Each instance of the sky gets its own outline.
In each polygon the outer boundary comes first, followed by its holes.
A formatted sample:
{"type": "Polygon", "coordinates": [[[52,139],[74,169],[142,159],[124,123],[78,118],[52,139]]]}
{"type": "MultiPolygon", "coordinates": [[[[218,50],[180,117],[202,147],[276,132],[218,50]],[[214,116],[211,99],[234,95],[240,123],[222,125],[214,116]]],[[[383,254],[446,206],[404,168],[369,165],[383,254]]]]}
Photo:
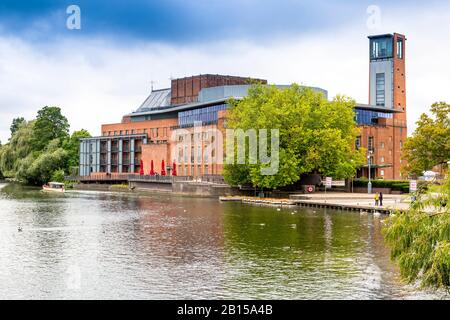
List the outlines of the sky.
{"type": "Polygon", "coordinates": [[[329,91],[329,98],[342,93],[361,103],[368,103],[369,35],[398,32],[406,35],[406,65],[408,134],[412,133],[418,118],[435,101],[450,101],[450,23],[450,3],[446,1],[378,1],[350,0],[346,1],[298,0],[193,0],[189,1],[171,0],[160,1],[36,0],[20,1],[0,0],[0,141],[6,142],[10,134],[9,129],[12,119],[19,116],[34,119],[38,110],[45,106],[59,106],[71,125],[71,132],[85,128],[93,135],[100,135],[100,124],[120,122],[123,115],[136,110],[149,94],[152,82],[155,89],[168,87],[172,78],[208,73],[225,74],[263,78],[274,84],[287,84],[296,83],[324,88],[329,91]],[[74,21],[74,11],[66,9],[75,4],[80,10],[80,28],[68,28],[74,21]]]}

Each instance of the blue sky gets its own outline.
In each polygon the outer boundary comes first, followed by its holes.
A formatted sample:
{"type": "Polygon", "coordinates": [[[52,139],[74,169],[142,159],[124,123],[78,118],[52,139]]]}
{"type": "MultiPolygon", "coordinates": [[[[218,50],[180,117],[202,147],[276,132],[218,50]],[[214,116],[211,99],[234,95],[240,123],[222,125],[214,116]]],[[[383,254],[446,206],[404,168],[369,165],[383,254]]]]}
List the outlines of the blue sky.
{"type": "MultiPolygon", "coordinates": [[[[359,16],[371,4],[382,6],[387,5],[405,10],[424,1],[371,1],[351,0],[343,1],[279,0],[190,0],[166,0],[162,1],[134,0],[127,1],[119,0],[100,1],[96,0],[52,0],[29,0],[25,1],[3,0],[0,4],[0,19],[6,31],[34,41],[50,41],[63,37],[81,37],[104,36],[123,41],[142,40],[181,44],[212,41],[218,37],[228,39],[244,38],[254,41],[269,40],[268,37],[282,37],[299,34],[311,33],[323,30],[330,30],[351,23],[352,17],[359,16]],[[66,9],[70,4],[76,4],[82,9],[83,32],[75,33],[65,29],[66,9]],[[40,30],[35,28],[45,20],[45,27],[40,30]]],[[[428,6],[435,1],[427,1],[428,6]]]]}
{"type": "Polygon", "coordinates": [[[436,100],[450,100],[449,64],[446,53],[450,50],[449,4],[445,1],[343,1],[257,0],[127,1],[112,0],[108,1],[83,0],[63,1],[39,0],[23,1],[1,0],[0,5],[0,142],[9,138],[9,124],[14,116],[34,117],[38,109],[45,105],[59,105],[69,119],[73,131],[85,127],[94,134],[100,134],[100,123],[119,122],[122,115],[136,109],[148,94],[151,80],[157,88],[169,85],[169,78],[204,73],[221,73],[266,78],[271,83],[287,84],[294,82],[326,88],[332,96],[339,93],[348,95],[363,103],[367,102],[368,72],[368,34],[400,32],[407,35],[407,84],[409,133],[413,129],[416,119],[436,100]],[[66,8],[73,3],[81,8],[81,30],[67,30],[66,25],[66,8]],[[376,5],[380,12],[380,22],[371,26],[367,22],[371,15],[367,11],[370,5],[376,5]]]}

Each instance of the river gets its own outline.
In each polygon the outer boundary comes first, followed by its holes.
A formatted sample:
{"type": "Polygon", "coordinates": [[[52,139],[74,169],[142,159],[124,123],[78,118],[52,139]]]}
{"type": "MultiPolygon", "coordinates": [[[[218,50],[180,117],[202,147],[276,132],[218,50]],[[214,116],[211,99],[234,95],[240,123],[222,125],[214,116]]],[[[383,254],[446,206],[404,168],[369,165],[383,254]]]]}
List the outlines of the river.
{"type": "Polygon", "coordinates": [[[115,193],[84,191],[70,191],[65,194],[46,194],[36,188],[12,184],[0,186],[0,299],[433,299],[441,296],[401,283],[397,267],[391,262],[381,234],[384,216],[295,207],[281,209],[232,203],[221,203],[216,199],[181,197],[161,194],[115,193]]]}

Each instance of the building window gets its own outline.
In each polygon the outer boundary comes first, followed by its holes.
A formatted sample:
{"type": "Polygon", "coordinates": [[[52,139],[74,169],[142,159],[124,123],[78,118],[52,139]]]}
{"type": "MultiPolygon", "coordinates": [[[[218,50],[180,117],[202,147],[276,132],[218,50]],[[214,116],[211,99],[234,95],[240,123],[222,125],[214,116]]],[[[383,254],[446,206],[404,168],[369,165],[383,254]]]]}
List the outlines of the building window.
{"type": "Polygon", "coordinates": [[[208,170],[208,165],[205,165],[204,168],[204,175],[207,175],[209,173],[208,170]]]}
{"type": "Polygon", "coordinates": [[[376,105],[379,106],[385,106],[385,73],[377,73],[376,76],[376,105]]]}
{"type": "Polygon", "coordinates": [[[384,156],[381,156],[380,158],[380,162],[383,163],[384,163],[384,159],[385,161],[384,156]]]}
{"type": "Polygon", "coordinates": [[[201,150],[201,146],[198,146],[197,149],[197,163],[201,163],[201,160],[202,156],[201,158],[202,153],[201,150]]]}
{"type": "Polygon", "coordinates": [[[374,138],[375,137],[371,136],[369,137],[368,138],[368,150],[373,152],[374,150],[374,138]]]}
{"type": "Polygon", "coordinates": [[[207,163],[208,163],[208,156],[207,147],[205,144],[204,148],[205,152],[204,153],[204,162],[207,163]]]}
{"type": "Polygon", "coordinates": [[[384,149],[385,145],[384,142],[381,142],[380,145],[380,149],[384,149]]]}
{"type": "Polygon", "coordinates": [[[392,57],[392,53],[393,41],[392,37],[383,37],[379,38],[371,39],[371,59],[375,59],[388,58],[392,57]]]}
{"type": "Polygon", "coordinates": [[[360,149],[361,145],[361,136],[357,136],[356,139],[355,146],[357,150],[360,149]]]}
{"type": "Polygon", "coordinates": [[[380,112],[368,110],[360,109],[355,109],[355,120],[358,125],[375,125],[378,123],[378,119],[381,118],[389,119],[393,118],[393,117],[392,113],[380,112]]]}
{"type": "Polygon", "coordinates": [[[404,147],[403,146],[403,143],[401,139],[400,141],[400,148],[404,147]]]}
{"type": "Polygon", "coordinates": [[[397,56],[399,59],[403,59],[403,40],[402,38],[398,38],[397,41],[397,56]]]}
{"type": "Polygon", "coordinates": [[[221,104],[199,109],[184,111],[178,113],[178,125],[181,127],[192,126],[196,122],[200,122],[203,124],[209,123],[213,123],[217,122],[218,118],[218,111],[227,109],[227,104],[221,104]]]}
{"type": "Polygon", "coordinates": [[[380,174],[383,178],[384,176],[384,170],[382,170],[384,169],[380,170],[380,174]]]}

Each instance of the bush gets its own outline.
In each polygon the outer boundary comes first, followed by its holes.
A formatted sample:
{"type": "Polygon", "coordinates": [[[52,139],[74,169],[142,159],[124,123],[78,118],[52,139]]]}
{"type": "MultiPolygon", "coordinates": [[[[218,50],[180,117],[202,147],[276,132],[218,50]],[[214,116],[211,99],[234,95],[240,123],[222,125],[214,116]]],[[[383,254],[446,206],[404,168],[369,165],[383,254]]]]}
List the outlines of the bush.
{"type": "MultiPolygon", "coordinates": [[[[409,192],[409,181],[407,180],[371,180],[372,184],[372,187],[377,188],[389,188],[394,191],[401,191],[407,193],[409,192]]],[[[353,181],[353,186],[356,187],[367,187],[368,181],[367,179],[358,179],[353,181]]],[[[426,189],[426,182],[424,181],[418,181],[418,187],[419,189],[424,188],[426,189]]]]}

